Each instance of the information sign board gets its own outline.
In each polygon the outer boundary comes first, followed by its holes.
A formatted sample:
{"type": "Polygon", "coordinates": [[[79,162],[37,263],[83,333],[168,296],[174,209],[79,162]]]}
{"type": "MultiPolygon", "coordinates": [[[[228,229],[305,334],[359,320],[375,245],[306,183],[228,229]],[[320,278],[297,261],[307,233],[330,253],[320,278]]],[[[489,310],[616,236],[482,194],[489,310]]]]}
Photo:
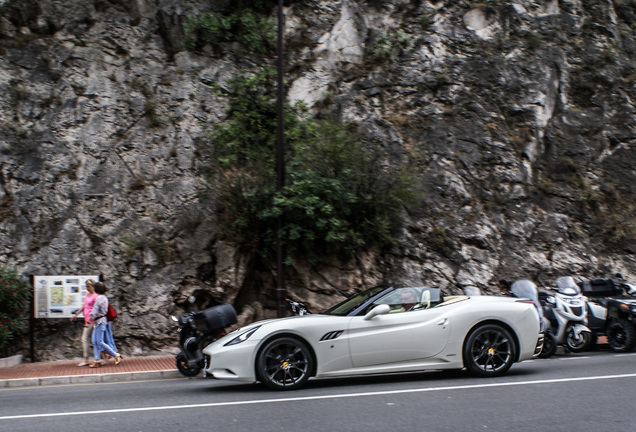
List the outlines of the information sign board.
{"type": "Polygon", "coordinates": [[[34,314],[35,318],[69,318],[82,306],[86,291],[86,282],[88,279],[99,280],[99,276],[95,275],[72,275],[50,276],[36,276],[33,277],[34,285],[34,314]]]}

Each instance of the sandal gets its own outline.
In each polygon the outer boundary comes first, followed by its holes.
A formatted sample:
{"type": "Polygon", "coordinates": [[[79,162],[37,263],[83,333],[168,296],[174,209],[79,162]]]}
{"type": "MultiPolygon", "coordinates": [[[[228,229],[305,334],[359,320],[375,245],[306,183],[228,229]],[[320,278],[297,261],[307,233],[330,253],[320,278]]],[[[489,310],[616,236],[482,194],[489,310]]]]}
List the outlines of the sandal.
{"type": "Polygon", "coordinates": [[[102,362],[100,361],[95,361],[88,367],[93,368],[101,367],[102,366],[102,362]]]}
{"type": "Polygon", "coordinates": [[[115,356],[115,365],[119,365],[121,361],[122,357],[118,352],[115,356]]]}
{"type": "Polygon", "coordinates": [[[86,362],[84,362],[77,364],[78,367],[82,367],[87,366],[90,364],[86,362]]]}

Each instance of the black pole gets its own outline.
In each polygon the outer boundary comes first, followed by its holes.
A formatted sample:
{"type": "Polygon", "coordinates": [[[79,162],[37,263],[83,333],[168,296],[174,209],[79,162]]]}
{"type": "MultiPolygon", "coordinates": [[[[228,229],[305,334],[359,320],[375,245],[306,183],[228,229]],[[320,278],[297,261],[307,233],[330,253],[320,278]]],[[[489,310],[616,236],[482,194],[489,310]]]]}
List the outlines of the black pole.
{"type": "MultiPolygon", "coordinates": [[[[283,44],[284,27],[283,0],[278,0],[278,42],[277,46],[278,54],[277,70],[278,86],[278,117],[276,171],[277,169],[277,190],[282,190],[284,186],[285,180],[284,140],[284,100],[285,96],[284,89],[284,42],[283,44]]],[[[277,219],[277,291],[278,317],[285,317],[285,309],[284,305],[286,296],[285,276],[283,263],[284,253],[281,237],[283,228],[283,214],[277,219]]]]}
{"type": "Polygon", "coordinates": [[[36,361],[35,356],[35,340],[34,335],[35,323],[35,319],[34,317],[36,308],[35,303],[36,299],[35,288],[35,277],[31,274],[31,285],[33,290],[32,297],[32,301],[30,302],[29,321],[29,330],[30,348],[30,352],[31,362],[33,363],[36,361]]]}

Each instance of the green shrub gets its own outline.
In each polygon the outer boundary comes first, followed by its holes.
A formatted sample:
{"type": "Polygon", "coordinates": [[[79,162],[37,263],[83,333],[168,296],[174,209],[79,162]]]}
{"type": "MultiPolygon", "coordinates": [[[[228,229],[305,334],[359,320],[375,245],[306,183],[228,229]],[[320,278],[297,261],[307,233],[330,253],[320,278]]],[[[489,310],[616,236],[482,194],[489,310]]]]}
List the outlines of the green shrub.
{"type": "Polygon", "coordinates": [[[378,61],[387,61],[391,59],[395,52],[404,53],[410,51],[413,47],[413,37],[402,30],[398,30],[390,33],[382,32],[379,36],[375,47],[374,56],[378,61]]]}
{"type": "Polygon", "coordinates": [[[29,300],[31,299],[32,287],[20,279],[15,271],[4,267],[0,267],[0,352],[4,351],[8,346],[14,335],[22,326],[24,318],[28,316],[29,310],[29,300]]]}
{"type": "Polygon", "coordinates": [[[194,16],[190,16],[184,28],[186,35],[186,46],[191,50],[199,48],[208,43],[216,45],[222,42],[226,42],[232,40],[232,23],[229,17],[225,17],[219,14],[213,13],[209,13],[198,17],[194,16]]]}
{"type": "Polygon", "coordinates": [[[420,20],[419,20],[422,31],[426,31],[430,30],[433,24],[433,21],[429,13],[424,13],[420,15],[420,20]]]}
{"type": "Polygon", "coordinates": [[[274,250],[278,237],[277,222],[280,215],[284,218],[284,227],[280,235],[287,252],[287,263],[299,258],[316,261],[325,256],[335,254],[346,256],[365,248],[390,246],[397,241],[404,207],[414,196],[414,178],[405,165],[389,163],[378,146],[348,130],[346,126],[326,120],[309,117],[302,106],[285,108],[286,185],[277,191],[275,171],[277,112],[274,71],[266,70],[252,77],[239,76],[232,80],[228,121],[216,127],[209,140],[214,156],[212,170],[218,199],[221,236],[267,256],[274,250]]]}
{"type": "Polygon", "coordinates": [[[186,36],[185,41],[187,48],[191,50],[198,50],[208,44],[216,46],[224,42],[238,42],[251,51],[261,54],[265,54],[274,46],[276,38],[275,24],[272,20],[249,8],[241,8],[227,14],[217,13],[207,13],[200,16],[190,16],[184,28],[186,36]]]}

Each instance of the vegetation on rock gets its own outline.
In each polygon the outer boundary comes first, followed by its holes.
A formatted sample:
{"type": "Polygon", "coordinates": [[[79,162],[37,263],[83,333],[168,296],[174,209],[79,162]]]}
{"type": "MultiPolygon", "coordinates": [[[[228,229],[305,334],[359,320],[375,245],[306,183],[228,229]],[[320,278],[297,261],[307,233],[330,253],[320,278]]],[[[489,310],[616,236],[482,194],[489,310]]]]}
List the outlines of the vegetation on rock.
{"type": "Polygon", "coordinates": [[[212,12],[203,14],[199,16],[190,16],[184,28],[186,35],[186,46],[192,50],[201,50],[206,44],[217,45],[223,42],[239,42],[245,47],[257,53],[263,54],[273,47],[276,37],[275,26],[272,20],[263,15],[267,5],[268,1],[246,1],[239,0],[230,3],[224,12],[212,12]]]}
{"type": "Polygon", "coordinates": [[[28,316],[29,307],[28,306],[32,291],[31,285],[21,280],[15,271],[6,267],[0,267],[0,354],[8,351],[8,347],[17,331],[21,329],[24,318],[28,316]]]}
{"type": "Polygon", "coordinates": [[[403,221],[402,210],[415,196],[415,178],[406,164],[393,164],[387,161],[379,146],[333,121],[311,117],[301,105],[285,107],[286,183],[282,189],[277,190],[275,166],[277,120],[275,82],[275,73],[269,69],[252,76],[237,76],[231,82],[228,121],[216,126],[207,143],[214,150],[213,166],[211,170],[221,206],[220,217],[220,236],[267,256],[274,248],[278,238],[277,221],[281,215],[285,220],[280,237],[287,251],[287,264],[298,258],[316,261],[323,257],[336,254],[346,257],[361,249],[390,246],[396,242],[403,221]]]}

